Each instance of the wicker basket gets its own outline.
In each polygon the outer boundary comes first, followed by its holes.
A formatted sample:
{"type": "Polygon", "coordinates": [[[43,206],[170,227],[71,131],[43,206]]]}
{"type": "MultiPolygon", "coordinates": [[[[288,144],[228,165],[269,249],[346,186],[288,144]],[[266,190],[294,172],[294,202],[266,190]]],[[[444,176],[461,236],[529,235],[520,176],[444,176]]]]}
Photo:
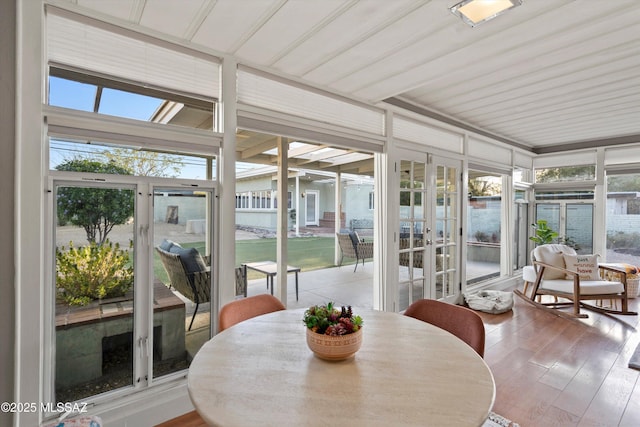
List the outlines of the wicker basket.
{"type": "Polygon", "coordinates": [[[306,327],[306,337],[308,346],[314,352],[315,356],[324,360],[335,361],[347,359],[355,354],[359,349],[362,343],[362,328],[351,334],[336,336],[323,335],[314,332],[306,327]]]}
{"type": "Polygon", "coordinates": [[[627,282],[627,286],[628,298],[634,298],[638,297],[640,289],[640,278],[633,278],[629,279],[628,277],[627,282]]]}

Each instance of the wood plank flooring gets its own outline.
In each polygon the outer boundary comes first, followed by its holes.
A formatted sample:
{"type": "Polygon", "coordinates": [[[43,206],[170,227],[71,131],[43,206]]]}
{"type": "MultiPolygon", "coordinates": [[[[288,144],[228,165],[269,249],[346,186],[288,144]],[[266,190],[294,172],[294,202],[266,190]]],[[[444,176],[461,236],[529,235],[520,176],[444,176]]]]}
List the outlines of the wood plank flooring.
{"type": "MultiPolygon", "coordinates": [[[[523,427],[578,426],[640,426],[640,371],[628,368],[628,361],[640,340],[638,316],[608,316],[587,311],[589,319],[570,320],[549,314],[526,303],[516,296],[513,311],[500,315],[481,314],[485,323],[486,335],[485,359],[492,371],[497,385],[494,411],[518,423],[523,427]]],[[[194,411],[159,425],[158,427],[207,427],[204,422],[194,411]]],[[[640,298],[630,300],[630,310],[640,310],[640,298]]]]}

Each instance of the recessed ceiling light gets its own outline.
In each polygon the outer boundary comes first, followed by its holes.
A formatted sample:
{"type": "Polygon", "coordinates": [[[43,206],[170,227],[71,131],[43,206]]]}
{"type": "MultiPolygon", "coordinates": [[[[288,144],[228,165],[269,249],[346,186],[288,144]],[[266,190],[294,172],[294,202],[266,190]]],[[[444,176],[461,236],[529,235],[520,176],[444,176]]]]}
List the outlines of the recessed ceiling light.
{"type": "Polygon", "coordinates": [[[459,17],[465,22],[472,27],[474,27],[482,23],[492,19],[508,10],[518,6],[522,4],[523,0],[465,0],[449,8],[451,12],[459,17]]]}

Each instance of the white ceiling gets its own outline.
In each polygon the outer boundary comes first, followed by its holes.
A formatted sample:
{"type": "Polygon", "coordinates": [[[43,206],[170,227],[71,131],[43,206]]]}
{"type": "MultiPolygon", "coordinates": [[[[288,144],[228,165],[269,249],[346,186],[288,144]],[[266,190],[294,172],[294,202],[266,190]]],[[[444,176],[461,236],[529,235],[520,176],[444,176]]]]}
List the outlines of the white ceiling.
{"type": "Polygon", "coordinates": [[[525,4],[473,29],[447,10],[458,0],[75,0],[67,0],[96,17],[108,15],[114,23],[125,21],[209,52],[220,52],[235,56],[239,62],[271,70],[323,88],[374,103],[385,100],[480,130],[539,152],[599,145],[640,142],[640,0],[523,0],[525,4]]]}

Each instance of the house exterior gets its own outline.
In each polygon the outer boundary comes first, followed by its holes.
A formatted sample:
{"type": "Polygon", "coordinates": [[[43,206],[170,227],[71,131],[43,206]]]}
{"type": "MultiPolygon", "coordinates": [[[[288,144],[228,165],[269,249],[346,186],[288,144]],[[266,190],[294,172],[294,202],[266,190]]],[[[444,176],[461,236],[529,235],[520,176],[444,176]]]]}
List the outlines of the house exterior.
{"type": "MultiPolygon", "coordinates": [[[[289,170],[288,187],[287,208],[289,215],[288,228],[295,231],[296,227],[334,227],[334,216],[336,211],[335,198],[336,179],[334,174],[319,175],[317,171],[305,170],[289,170]]],[[[264,229],[274,232],[277,228],[277,192],[275,176],[276,172],[275,168],[256,168],[240,174],[236,182],[236,224],[241,227],[264,229]]],[[[373,181],[371,177],[363,176],[347,176],[343,175],[341,179],[342,191],[340,206],[344,218],[339,228],[352,228],[352,221],[369,221],[372,229],[373,217],[373,181]]]]}

